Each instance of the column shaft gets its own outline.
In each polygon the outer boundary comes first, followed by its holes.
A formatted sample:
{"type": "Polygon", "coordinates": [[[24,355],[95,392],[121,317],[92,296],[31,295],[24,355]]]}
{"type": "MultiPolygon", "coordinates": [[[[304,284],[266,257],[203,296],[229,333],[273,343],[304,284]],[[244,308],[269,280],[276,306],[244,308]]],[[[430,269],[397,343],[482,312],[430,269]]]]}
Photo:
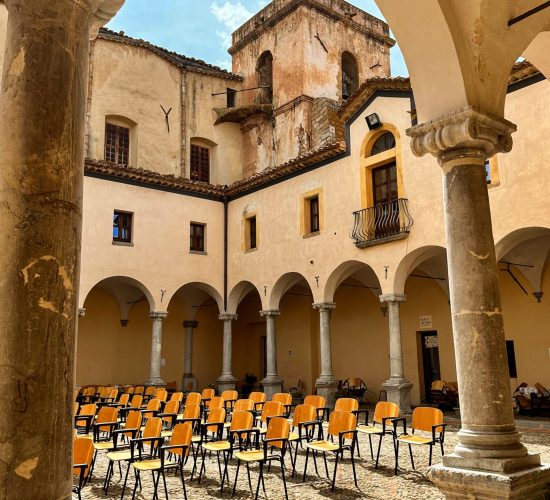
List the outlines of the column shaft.
{"type": "Polygon", "coordinates": [[[262,384],[267,397],[269,400],[274,394],[282,391],[283,381],[278,375],[277,364],[276,337],[275,321],[276,317],[280,315],[280,311],[276,310],[267,310],[263,311],[260,311],[260,315],[266,318],[266,377],[262,380],[262,384]]]}
{"type": "Polygon", "coordinates": [[[217,317],[223,321],[223,350],[222,373],[218,380],[218,390],[220,391],[234,389],[235,387],[236,380],[232,372],[232,321],[237,319],[238,315],[226,314],[222,314],[217,317]]]}
{"type": "Polygon", "coordinates": [[[314,308],[319,310],[320,316],[320,324],[319,339],[321,367],[320,374],[316,382],[317,394],[324,396],[329,406],[333,408],[335,400],[335,394],[337,387],[337,382],[333,374],[332,369],[331,337],[330,320],[332,311],[335,307],[335,303],[320,303],[318,304],[312,304],[314,308]]]}
{"type": "Polygon", "coordinates": [[[196,379],[192,372],[193,346],[193,339],[194,329],[198,327],[198,321],[184,321],[183,326],[185,330],[184,353],[184,366],[182,380],[182,390],[186,391],[188,386],[191,385],[192,391],[196,390],[196,379]]]}
{"type": "Polygon", "coordinates": [[[79,258],[81,239],[81,205],[85,99],[90,11],[72,0],[5,0],[9,12],[0,107],[0,244],[0,339],[0,444],[2,459],[0,470],[0,498],[71,498],[72,412],[79,258]]]}
{"type": "Polygon", "coordinates": [[[150,316],[153,321],[152,328],[151,357],[150,376],[147,382],[150,385],[162,385],[165,383],[161,376],[162,350],[162,343],[163,321],[167,317],[167,313],[161,312],[151,312],[150,316]]]}

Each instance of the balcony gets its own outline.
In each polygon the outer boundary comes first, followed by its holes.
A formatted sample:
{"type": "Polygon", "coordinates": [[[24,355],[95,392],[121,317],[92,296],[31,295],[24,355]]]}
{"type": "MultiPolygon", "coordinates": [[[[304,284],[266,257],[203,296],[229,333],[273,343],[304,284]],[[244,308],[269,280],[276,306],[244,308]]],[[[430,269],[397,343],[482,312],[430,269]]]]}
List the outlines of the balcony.
{"type": "Polygon", "coordinates": [[[215,125],[228,122],[239,123],[256,114],[262,114],[267,116],[271,116],[273,112],[272,95],[271,87],[259,87],[255,88],[236,90],[228,88],[223,92],[212,94],[212,96],[222,96],[226,99],[225,107],[215,107],[214,110],[217,116],[215,125]]]}
{"type": "Polygon", "coordinates": [[[354,212],[354,226],[350,235],[353,240],[355,245],[359,248],[366,248],[372,246],[406,238],[413,224],[413,220],[408,210],[408,199],[397,199],[389,202],[378,204],[373,207],[354,212]]]}

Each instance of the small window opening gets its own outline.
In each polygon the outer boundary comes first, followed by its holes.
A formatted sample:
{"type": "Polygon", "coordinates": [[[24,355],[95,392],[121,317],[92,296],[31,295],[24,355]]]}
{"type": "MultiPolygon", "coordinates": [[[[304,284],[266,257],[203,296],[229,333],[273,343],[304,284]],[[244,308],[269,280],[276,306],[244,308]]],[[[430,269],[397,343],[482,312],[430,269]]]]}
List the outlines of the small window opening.
{"type": "Polygon", "coordinates": [[[309,199],[309,207],[310,233],[320,232],[319,202],[319,198],[320,197],[316,196],[309,199]]]}
{"type": "Polygon", "coordinates": [[[342,80],[341,84],[342,94],[342,98],[344,101],[348,100],[350,96],[354,94],[358,87],[358,68],[356,58],[349,52],[344,52],[342,55],[342,59],[341,63],[342,67],[342,80]]]}
{"type": "Polygon", "coordinates": [[[237,91],[233,89],[229,88],[226,89],[227,103],[227,108],[231,108],[235,107],[236,103],[236,97],[237,91]]]}
{"type": "Polygon", "coordinates": [[[130,132],[128,128],[108,123],[106,123],[105,132],[105,159],[106,161],[121,165],[129,165],[129,153],[130,143],[129,134],[130,132]]]}
{"type": "Polygon", "coordinates": [[[190,251],[205,252],[205,224],[197,223],[190,223],[190,251]]]}
{"type": "Polygon", "coordinates": [[[257,221],[255,216],[254,216],[247,219],[248,224],[249,242],[249,249],[256,249],[257,247],[257,221]]]}
{"type": "Polygon", "coordinates": [[[259,91],[259,104],[271,104],[273,101],[273,57],[270,51],[266,51],[259,57],[257,68],[257,76],[259,91]]]}
{"type": "Polygon", "coordinates": [[[115,209],[113,219],[113,241],[118,242],[131,243],[132,233],[132,219],[133,214],[116,210],[115,209]]]}
{"type": "Polygon", "coordinates": [[[385,132],[375,141],[371,149],[371,156],[378,154],[396,147],[396,141],[394,135],[390,132],[385,132]]]}
{"type": "Polygon", "coordinates": [[[191,144],[190,180],[209,183],[210,181],[210,152],[209,148],[201,146],[195,144],[191,144]]]}

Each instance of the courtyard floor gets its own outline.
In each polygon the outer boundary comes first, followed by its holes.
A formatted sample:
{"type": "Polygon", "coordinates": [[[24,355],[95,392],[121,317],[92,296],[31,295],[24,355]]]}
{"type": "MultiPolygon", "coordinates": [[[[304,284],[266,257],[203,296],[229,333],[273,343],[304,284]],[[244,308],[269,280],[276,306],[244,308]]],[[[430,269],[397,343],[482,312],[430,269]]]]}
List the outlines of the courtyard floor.
{"type": "MultiPolygon", "coordinates": [[[[406,446],[400,450],[400,470],[397,476],[393,475],[394,457],[391,439],[387,436],[383,441],[379,469],[375,469],[369,453],[368,438],[360,433],[359,440],[361,455],[356,462],[359,490],[355,487],[349,458],[339,465],[335,492],[330,491],[330,484],[326,478],[317,476],[310,456],[306,483],[301,481],[305,460],[305,453],[299,452],[296,478],[290,478],[290,472],[286,472],[289,498],[303,500],[324,498],[335,499],[367,498],[372,499],[440,499],[444,498],[425,476],[428,465],[428,448],[413,449],[417,471],[412,471],[406,446]]],[[[220,494],[219,476],[216,459],[207,457],[206,474],[200,485],[196,480],[189,481],[192,464],[191,459],[184,468],[188,498],[193,499],[232,497],[230,490],[220,494]]],[[[518,427],[523,436],[523,441],[531,453],[540,453],[543,462],[550,463],[550,425],[545,421],[518,421],[518,427]]],[[[117,471],[112,481],[108,496],[103,493],[102,486],[107,464],[104,454],[99,454],[91,482],[83,489],[82,499],[120,499],[122,484],[117,471]]],[[[274,466],[265,476],[267,498],[277,500],[284,498],[283,486],[278,467],[274,466]]],[[[168,472],[167,479],[169,498],[174,499],[183,498],[180,478],[168,472]]],[[[245,469],[241,468],[235,498],[254,498],[249,489],[245,469]]],[[[142,473],[142,491],[138,491],[136,498],[149,500],[153,498],[153,488],[151,475],[142,473]]],[[[456,434],[459,428],[455,421],[447,429],[445,447],[447,453],[451,452],[457,440],[456,434]]],[[[131,498],[134,480],[130,472],[125,498],[131,498]]],[[[236,466],[232,460],[229,467],[229,474],[232,486],[234,481],[236,466]]],[[[251,466],[253,488],[257,483],[257,466],[251,466]]],[[[438,449],[434,448],[434,464],[440,462],[441,457],[438,449]]],[[[318,460],[320,474],[324,473],[323,460],[318,460]]],[[[332,475],[334,460],[329,458],[329,471],[332,475]]],[[[164,499],[161,479],[161,492],[159,498],[164,499]]],[[[260,498],[266,498],[260,487],[260,498]]],[[[288,458],[287,467],[291,466],[288,458]]]]}

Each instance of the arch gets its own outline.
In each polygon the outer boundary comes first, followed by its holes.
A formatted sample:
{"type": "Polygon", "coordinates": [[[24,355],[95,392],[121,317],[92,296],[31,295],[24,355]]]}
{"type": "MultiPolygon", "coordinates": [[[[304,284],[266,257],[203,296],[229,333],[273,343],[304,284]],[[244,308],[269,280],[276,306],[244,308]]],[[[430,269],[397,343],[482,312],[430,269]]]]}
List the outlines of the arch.
{"type": "Polygon", "coordinates": [[[313,292],[307,279],[301,274],[297,272],[290,272],[283,275],[279,278],[277,280],[271,291],[268,302],[269,309],[278,310],[281,299],[288,290],[302,281],[306,283],[313,296],[313,292]]]}
{"type": "Polygon", "coordinates": [[[156,311],[156,305],[153,296],[146,286],[138,280],[134,278],[126,276],[110,276],[99,281],[82,294],[83,299],[81,307],[84,307],[87,298],[94,288],[100,288],[112,294],[118,302],[121,314],[121,319],[127,319],[131,307],[141,298],[134,292],[137,290],[144,296],[148,302],[150,311],[156,311]]]}
{"type": "MultiPolygon", "coordinates": [[[[371,279],[374,277],[380,293],[376,294],[376,290],[371,290],[376,296],[380,295],[381,291],[380,279],[372,267],[368,264],[364,262],[353,260],[342,263],[333,270],[326,282],[323,294],[323,302],[332,302],[334,299],[334,295],[339,286],[348,278],[359,271],[366,270],[370,273],[367,276],[371,279]]],[[[371,287],[374,283],[371,283],[367,286],[371,287]]],[[[367,281],[363,284],[367,285],[367,281]]]]}
{"type": "Polygon", "coordinates": [[[517,246],[523,242],[537,238],[550,235],[550,228],[539,226],[534,227],[528,227],[517,229],[509,233],[500,239],[495,245],[497,262],[500,260],[517,246]]]}
{"type": "Polygon", "coordinates": [[[227,304],[227,308],[226,312],[229,314],[236,314],[237,309],[241,301],[251,292],[256,291],[261,298],[261,295],[258,289],[252,282],[244,280],[238,283],[233,287],[228,296],[227,304]]]}
{"type": "MultiPolygon", "coordinates": [[[[182,285],[171,294],[166,303],[168,308],[172,300],[181,294],[185,294],[185,292],[193,288],[201,292],[215,301],[217,306],[220,313],[223,313],[224,309],[224,301],[222,295],[217,291],[215,287],[207,283],[201,282],[190,282],[182,285]]],[[[193,319],[191,310],[187,310],[186,313],[188,317],[186,319],[192,320],[193,319]]]]}
{"type": "Polygon", "coordinates": [[[398,294],[404,294],[405,284],[411,272],[425,261],[442,253],[446,253],[446,248],[438,245],[429,245],[427,246],[419,247],[406,255],[399,263],[394,274],[393,293],[398,294]]]}
{"type": "Polygon", "coordinates": [[[259,98],[259,104],[273,104],[273,55],[269,50],[263,52],[259,57],[256,68],[257,82],[257,87],[263,87],[258,94],[259,98]]]}
{"type": "Polygon", "coordinates": [[[548,79],[550,76],[550,62],[548,55],[550,52],[550,31],[546,31],[538,34],[530,43],[522,54],[526,60],[530,62],[548,79]]]}
{"type": "Polygon", "coordinates": [[[341,98],[345,101],[356,92],[359,85],[359,72],[357,59],[350,51],[343,51],[341,58],[341,98]]]}

